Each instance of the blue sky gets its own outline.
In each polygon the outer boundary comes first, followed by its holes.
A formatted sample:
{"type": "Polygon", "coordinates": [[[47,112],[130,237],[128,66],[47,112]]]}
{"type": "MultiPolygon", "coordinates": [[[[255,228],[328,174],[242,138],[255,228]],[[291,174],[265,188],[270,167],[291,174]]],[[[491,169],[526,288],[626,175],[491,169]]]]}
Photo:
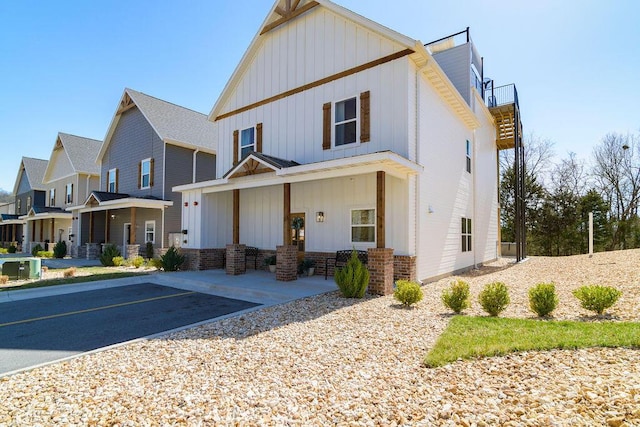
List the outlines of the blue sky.
{"type": "MultiPolygon", "coordinates": [[[[201,112],[208,113],[273,3],[269,0],[222,1],[218,0],[92,0],[32,1],[0,1],[0,188],[12,191],[21,155],[48,159],[59,131],[103,140],[125,86],[201,112]]],[[[453,2],[418,0],[337,0],[337,3],[408,36],[427,42],[470,27],[472,39],[485,59],[485,75],[494,78],[497,85],[516,82],[526,131],[554,141],[556,154],[561,158],[573,151],[586,160],[594,147],[607,132],[638,132],[640,128],[640,50],[638,46],[640,3],[634,0],[592,1],[588,0],[484,1],[460,0],[453,2]]]]}

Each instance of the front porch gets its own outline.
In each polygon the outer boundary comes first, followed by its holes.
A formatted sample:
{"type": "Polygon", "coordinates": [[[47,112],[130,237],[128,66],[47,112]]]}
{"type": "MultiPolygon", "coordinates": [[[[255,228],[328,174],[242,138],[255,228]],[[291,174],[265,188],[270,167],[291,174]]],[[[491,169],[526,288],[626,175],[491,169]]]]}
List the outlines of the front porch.
{"type": "Polygon", "coordinates": [[[0,246],[6,248],[14,245],[19,253],[22,249],[23,233],[24,221],[19,219],[18,215],[8,214],[1,214],[0,219],[0,246]]]}
{"type": "MultiPolygon", "coordinates": [[[[276,279],[282,281],[296,280],[298,276],[298,263],[304,259],[315,260],[315,275],[325,275],[325,259],[335,257],[335,251],[353,248],[369,252],[370,292],[387,294],[392,292],[394,278],[415,278],[415,256],[412,252],[410,210],[412,186],[415,182],[412,178],[420,167],[394,154],[384,152],[358,159],[346,159],[303,166],[257,153],[251,153],[221,179],[202,184],[202,190],[184,191],[197,184],[179,187],[183,194],[183,251],[188,257],[188,268],[194,270],[224,267],[228,275],[242,275],[249,269],[266,270],[263,261],[267,256],[277,255],[276,279]],[[246,260],[245,252],[248,247],[259,248],[256,259],[246,260]]],[[[329,274],[333,275],[333,265],[329,265],[329,274]]]]}
{"type": "Polygon", "coordinates": [[[23,251],[29,253],[38,245],[45,251],[52,252],[56,243],[61,241],[65,242],[68,249],[71,245],[71,238],[72,214],[64,211],[60,208],[44,207],[32,207],[28,214],[20,218],[25,221],[25,234],[23,251]]]}

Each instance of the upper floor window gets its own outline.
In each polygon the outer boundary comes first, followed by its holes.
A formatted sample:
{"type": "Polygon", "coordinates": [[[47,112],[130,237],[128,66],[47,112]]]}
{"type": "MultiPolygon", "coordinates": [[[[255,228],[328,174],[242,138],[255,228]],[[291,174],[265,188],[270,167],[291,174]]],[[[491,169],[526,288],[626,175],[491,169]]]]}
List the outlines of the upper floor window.
{"type": "Polygon", "coordinates": [[[107,182],[107,192],[117,193],[117,169],[112,169],[108,171],[107,182]]]}
{"type": "Polygon", "coordinates": [[[30,210],[31,206],[31,196],[28,196],[27,199],[27,213],[30,210]]]}
{"type": "Polygon", "coordinates": [[[464,218],[464,216],[461,220],[461,246],[462,252],[467,252],[472,251],[472,220],[469,218],[464,218]]]}
{"type": "Polygon", "coordinates": [[[472,149],[471,144],[469,140],[467,140],[466,143],[466,171],[469,173],[471,173],[471,151],[472,149]]]}
{"type": "Polygon", "coordinates": [[[146,159],[141,162],[141,174],[140,178],[141,182],[141,188],[146,189],[144,188],[149,188],[151,185],[151,159],[146,159]]]}
{"type": "Polygon", "coordinates": [[[240,134],[240,159],[244,158],[248,153],[252,151],[256,151],[255,148],[255,129],[256,128],[253,127],[242,130],[240,134]]]}
{"type": "Polygon", "coordinates": [[[334,146],[337,147],[347,144],[351,144],[357,142],[358,124],[357,110],[358,104],[358,99],[355,97],[334,103],[334,146]]]}
{"type": "Polygon", "coordinates": [[[73,185],[72,183],[68,183],[67,185],[66,183],[66,203],[69,204],[73,202],[73,185]]]}
{"type": "Polygon", "coordinates": [[[50,202],[50,207],[54,207],[55,205],[55,194],[56,192],[54,188],[53,187],[50,191],[49,198],[50,196],[49,204],[50,202]]]}
{"type": "Polygon", "coordinates": [[[370,243],[375,242],[375,226],[376,228],[375,219],[376,221],[375,209],[351,209],[351,243],[370,243]]]}

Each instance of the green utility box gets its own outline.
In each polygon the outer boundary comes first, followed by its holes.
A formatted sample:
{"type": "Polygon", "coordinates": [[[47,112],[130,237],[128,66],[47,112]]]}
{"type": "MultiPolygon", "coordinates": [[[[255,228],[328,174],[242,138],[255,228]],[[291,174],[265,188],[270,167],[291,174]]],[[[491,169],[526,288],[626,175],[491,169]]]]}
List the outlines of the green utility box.
{"type": "Polygon", "coordinates": [[[16,280],[39,279],[41,270],[41,258],[24,258],[5,258],[1,260],[2,264],[2,275],[8,276],[10,280],[16,280]]]}

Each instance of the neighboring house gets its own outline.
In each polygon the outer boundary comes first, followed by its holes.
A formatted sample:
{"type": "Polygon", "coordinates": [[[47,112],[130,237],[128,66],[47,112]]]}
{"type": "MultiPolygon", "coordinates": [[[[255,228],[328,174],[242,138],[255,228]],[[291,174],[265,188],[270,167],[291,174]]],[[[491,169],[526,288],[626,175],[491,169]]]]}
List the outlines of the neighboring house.
{"type": "Polygon", "coordinates": [[[45,192],[45,203],[31,207],[26,216],[21,217],[26,220],[25,233],[25,241],[28,245],[29,251],[38,244],[45,250],[52,251],[55,244],[60,241],[66,241],[69,255],[77,256],[77,245],[74,239],[78,222],[76,213],[68,211],[68,207],[76,205],[87,198],[91,191],[99,188],[100,171],[95,159],[101,146],[101,141],[59,132],[42,179],[42,187],[45,192]]]}
{"type": "Polygon", "coordinates": [[[128,257],[144,253],[147,241],[153,244],[155,250],[160,252],[172,245],[180,246],[182,241],[181,224],[180,194],[171,192],[173,186],[215,178],[216,154],[214,125],[207,120],[207,116],[130,89],[125,89],[97,157],[101,175],[99,191],[93,191],[81,204],[68,209],[78,213],[79,223],[76,242],[88,250],[83,255],[94,258],[100,252],[100,244],[110,243],[119,246],[123,255],[128,257]]]}
{"type": "Polygon", "coordinates": [[[15,200],[11,200],[11,201],[0,203],[0,246],[7,247],[13,244],[17,244],[15,236],[18,234],[14,231],[17,227],[17,222],[11,223],[11,221],[19,220],[15,214],[15,200]]]}
{"type": "Polygon", "coordinates": [[[457,49],[451,37],[429,49],[420,42],[389,29],[326,0],[292,2],[280,0],[275,3],[211,111],[209,119],[216,124],[218,145],[216,179],[173,188],[182,193],[184,248],[189,257],[189,268],[221,268],[225,255],[227,273],[242,274],[246,267],[242,254],[246,246],[258,247],[263,254],[278,252],[276,278],[289,281],[296,278],[296,260],[303,257],[316,259],[316,274],[324,274],[324,261],[338,250],[351,249],[367,250],[372,292],[391,293],[394,277],[428,280],[490,261],[499,257],[498,149],[513,146],[514,137],[497,145],[500,130],[492,111],[484,104],[482,84],[476,85],[471,76],[483,77],[482,62],[468,37],[455,52],[461,55],[447,55],[447,47],[457,49]]]}
{"type": "Polygon", "coordinates": [[[24,252],[28,252],[28,245],[23,245],[23,240],[25,236],[25,217],[33,206],[41,207],[45,205],[45,188],[42,183],[42,180],[48,164],[47,160],[38,159],[27,157],[23,157],[21,161],[13,191],[15,198],[15,212],[13,216],[3,217],[2,224],[9,227],[8,232],[11,242],[16,242],[17,246],[24,252]]]}

